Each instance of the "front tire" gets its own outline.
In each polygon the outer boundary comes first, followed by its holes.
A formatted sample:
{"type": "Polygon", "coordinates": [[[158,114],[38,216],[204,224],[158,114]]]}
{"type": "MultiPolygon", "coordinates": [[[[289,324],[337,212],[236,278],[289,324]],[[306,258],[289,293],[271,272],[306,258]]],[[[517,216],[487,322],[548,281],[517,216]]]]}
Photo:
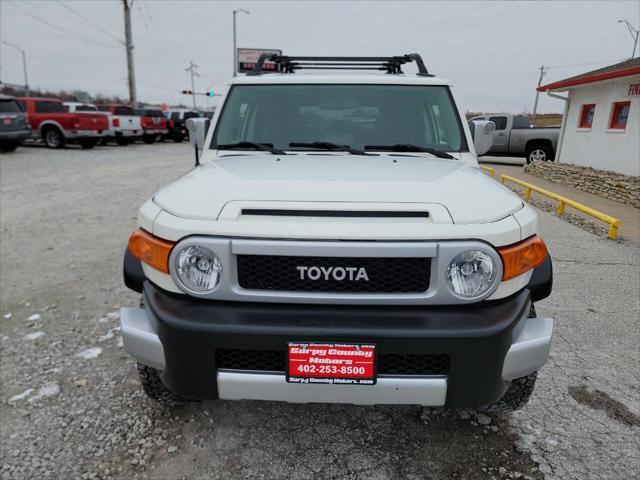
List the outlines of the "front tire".
{"type": "Polygon", "coordinates": [[[547,145],[539,145],[533,145],[528,147],[525,153],[526,161],[527,164],[530,164],[534,162],[540,162],[553,161],[553,150],[547,145]]]}
{"type": "Polygon", "coordinates": [[[151,399],[157,402],[163,407],[172,408],[178,407],[186,404],[190,400],[175,394],[165,387],[161,379],[159,371],[151,367],[138,363],[137,366],[139,379],[142,387],[146,395],[151,399]]]}
{"type": "MultiPolygon", "coordinates": [[[[507,390],[500,399],[490,404],[477,409],[478,411],[491,414],[504,413],[512,412],[521,409],[526,406],[533,393],[537,379],[538,371],[535,371],[528,375],[512,380],[507,390]]],[[[537,314],[533,302],[530,307],[528,318],[536,318],[537,314]]]]}
{"type": "Polygon", "coordinates": [[[45,128],[42,133],[43,140],[48,148],[58,149],[64,147],[66,142],[64,136],[60,130],[56,127],[51,126],[45,128]]]}
{"type": "Polygon", "coordinates": [[[478,411],[488,413],[506,413],[515,411],[521,409],[526,406],[534,390],[538,372],[536,371],[528,375],[514,379],[505,393],[499,400],[488,405],[478,409],[478,411]]]}
{"type": "Polygon", "coordinates": [[[143,137],[143,142],[146,144],[152,144],[155,142],[156,138],[156,136],[154,135],[146,135],[144,136],[143,137]]]}
{"type": "MultiPolygon", "coordinates": [[[[144,392],[151,399],[157,402],[162,406],[168,408],[175,408],[189,403],[189,399],[175,394],[165,387],[161,379],[160,371],[154,368],[142,364],[138,362],[137,367],[139,379],[144,392]]],[[[140,297],[139,308],[145,308],[144,297],[140,297]]]]}

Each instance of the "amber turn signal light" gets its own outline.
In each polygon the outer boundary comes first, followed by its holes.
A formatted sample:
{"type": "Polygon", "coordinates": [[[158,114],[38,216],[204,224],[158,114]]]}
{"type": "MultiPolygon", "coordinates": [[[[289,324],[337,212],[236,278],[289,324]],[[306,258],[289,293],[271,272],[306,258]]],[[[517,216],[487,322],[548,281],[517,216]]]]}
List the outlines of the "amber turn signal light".
{"type": "Polygon", "coordinates": [[[496,248],[502,259],[504,269],[502,280],[508,280],[516,277],[542,264],[546,258],[547,252],[546,245],[542,238],[534,235],[523,241],[509,246],[496,248]]]}
{"type": "Polygon", "coordinates": [[[152,267],[165,273],[169,273],[169,256],[174,243],[156,237],[141,229],[136,229],[129,238],[128,248],[133,256],[152,267]]]}

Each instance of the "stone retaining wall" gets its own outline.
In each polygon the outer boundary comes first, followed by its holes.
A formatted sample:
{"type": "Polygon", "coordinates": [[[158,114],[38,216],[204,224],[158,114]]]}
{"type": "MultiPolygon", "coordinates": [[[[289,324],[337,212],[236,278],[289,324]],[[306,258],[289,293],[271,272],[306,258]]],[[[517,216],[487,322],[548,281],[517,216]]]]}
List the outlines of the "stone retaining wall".
{"type": "Polygon", "coordinates": [[[583,191],[640,208],[640,177],[628,176],[610,171],[598,170],[593,168],[550,162],[535,162],[525,166],[525,172],[559,184],[571,186],[583,191]]]}

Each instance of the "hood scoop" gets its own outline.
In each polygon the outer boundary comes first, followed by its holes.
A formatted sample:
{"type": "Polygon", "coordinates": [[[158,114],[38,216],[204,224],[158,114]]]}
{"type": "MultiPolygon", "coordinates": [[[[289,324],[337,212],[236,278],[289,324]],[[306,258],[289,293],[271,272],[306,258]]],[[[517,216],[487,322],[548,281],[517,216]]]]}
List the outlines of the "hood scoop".
{"type": "Polygon", "coordinates": [[[340,218],[429,218],[429,211],[403,211],[377,210],[328,210],[272,209],[242,208],[242,215],[290,217],[317,217],[340,218]]]}

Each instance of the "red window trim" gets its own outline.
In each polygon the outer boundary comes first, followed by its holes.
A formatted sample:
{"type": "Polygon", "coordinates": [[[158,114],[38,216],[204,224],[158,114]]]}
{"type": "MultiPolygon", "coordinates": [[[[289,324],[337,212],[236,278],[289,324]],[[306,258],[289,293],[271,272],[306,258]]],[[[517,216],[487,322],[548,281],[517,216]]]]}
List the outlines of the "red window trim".
{"type": "Polygon", "coordinates": [[[616,123],[616,118],[618,113],[620,109],[626,106],[630,107],[631,101],[622,101],[618,102],[613,102],[611,110],[611,113],[609,125],[609,129],[626,130],[626,124],[620,124],[616,123]]]}
{"type": "Polygon", "coordinates": [[[586,104],[581,105],[580,115],[579,117],[578,128],[592,129],[593,119],[595,115],[595,109],[596,103],[586,104]],[[594,115],[592,116],[591,123],[587,123],[587,113],[591,107],[594,109],[594,115]]]}

